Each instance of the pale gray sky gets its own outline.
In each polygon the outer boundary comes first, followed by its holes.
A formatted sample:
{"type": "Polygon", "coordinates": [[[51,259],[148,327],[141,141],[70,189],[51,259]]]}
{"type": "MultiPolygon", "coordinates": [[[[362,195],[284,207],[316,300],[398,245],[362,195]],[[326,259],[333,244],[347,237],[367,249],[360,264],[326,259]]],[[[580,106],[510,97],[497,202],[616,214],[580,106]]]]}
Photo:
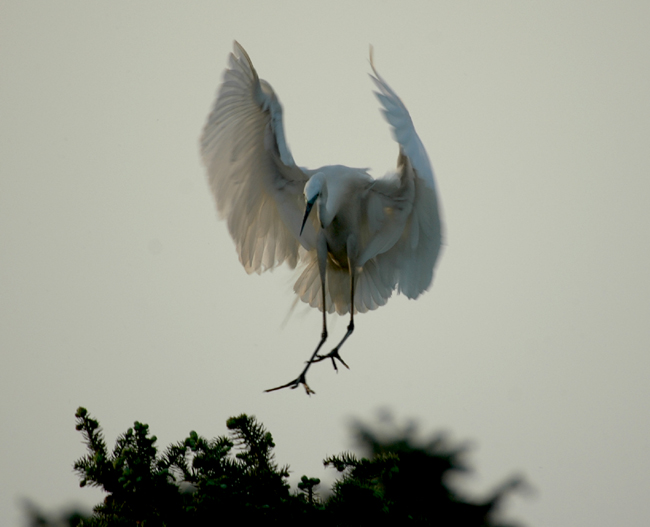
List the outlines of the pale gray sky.
{"type": "MultiPolygon", "coordinates": [[[[290,463],[295,474],[323,477],[322,458],[351,447],[347,427],[351,418],[371,419],[379,407],[390,408],[398,418],[415,418],[425,432],[448,430],[454,439],[475,444],[469,460],[476,470],[466,487],[481,493],[515,472],[526,476],[536,493],[514,498],[506,504],[509,518],[537,526],[645,525],[649,523],[650,349],[650,199],[650,5],[646,2],[262,2],[4,2],[0,15],[0,524],[17,525],[22,497],[52,509],[71,501],[93,505],[103,498],[98,491],[79,488],[71,463],[85,453],[72,416],[81,404],[102,422],[109,445],[136,420],[149,423],[162,448],[193,430],[210,437],[225,433],[225,418],[243,412],[256,415],[275,435],[279,463],[290,463]],[[334,163],[371,167],[378,176],[395,164],[396,148],[371,93],[367,45],[374,44],[377,67],[408,107],[436,171],[448,239],[430,292],[414,302],[397,296],[381,309],[361,316],[343,354],[351,369],[336,375],[324,364],[309,373],[316,396],[309,398],[301,391],[261,392],[294,378],[319,338],[320,316],[300,305],[283,328],[282,324],[293,302],[290,271],[248,276],[240,265],[224,224],[218,220],[198,156],[198,139],[235,38],[247,49],[261,77],[272,84],[284,104],[287,139],[298,164],[312,167],[334,163]]],[[[332,340],[340,338],[348,321],[332,319],[332,340]]]]}

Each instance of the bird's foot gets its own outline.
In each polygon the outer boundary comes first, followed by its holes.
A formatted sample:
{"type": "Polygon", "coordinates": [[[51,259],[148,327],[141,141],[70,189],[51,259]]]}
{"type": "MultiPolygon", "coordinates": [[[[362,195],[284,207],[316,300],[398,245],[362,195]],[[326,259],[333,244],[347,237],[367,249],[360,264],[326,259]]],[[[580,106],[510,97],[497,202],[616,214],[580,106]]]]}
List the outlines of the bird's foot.
{"type": "Polygon", "coordinates": [[[309,395],[317,393],[310,388],[306,382],[306,377],[304,371],[301,375],[292,381],[283,385],[270,389],[265,390],[265,393],[276,391],[281,389],[288,388],[294,389],[298,387],[298,386],[302,384],[308,396],[309,395]]]}
{"type": "Polygon", "coordinates": [[[317,355],[312,362],[319,362],[326,359],[331,359],[334,370],[338,372],[338,368],[336,362],[337,360],[341,362],[347,369],[350,369],[348,365],[345,362],[340,356],[338,347],[335,348],[329,353],[325,355],[317,355]]]}

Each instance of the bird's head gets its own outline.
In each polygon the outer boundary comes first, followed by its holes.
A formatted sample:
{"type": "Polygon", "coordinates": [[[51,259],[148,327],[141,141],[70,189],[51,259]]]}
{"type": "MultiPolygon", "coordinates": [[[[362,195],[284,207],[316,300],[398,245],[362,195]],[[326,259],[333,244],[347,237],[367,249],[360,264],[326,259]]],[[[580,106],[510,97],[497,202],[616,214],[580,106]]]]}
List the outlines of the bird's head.
{"type": "Polygon", "coordinates": [[[301,228],[300,235],[302,234],[305,224],[316,201],[322,192],[325,180],[325,176],[322,172],[318,172],[309,179],[304,189],[304,194],[306,202],[306,207],[301,228]]]}

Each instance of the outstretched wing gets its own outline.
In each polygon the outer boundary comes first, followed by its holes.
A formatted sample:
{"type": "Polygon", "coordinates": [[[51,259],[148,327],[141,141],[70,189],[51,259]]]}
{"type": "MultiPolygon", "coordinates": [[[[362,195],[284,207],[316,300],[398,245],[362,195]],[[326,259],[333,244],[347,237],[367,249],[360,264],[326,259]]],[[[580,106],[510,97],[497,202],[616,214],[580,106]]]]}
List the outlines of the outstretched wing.
{"type": "Polygon", "coordinates": [[[416,298],[430,286],[433,278],[433,271],[440,252],[442,240],[442,229],[433,171],[424,147],[414,128],[410,115],[401,100],[375,69],[371,56],[371,65],[374,73],[371,77],[378,90],[375,94],[382,105],[382,113],[391,126],[393,136],[399,145],[399,152],[397,173],[376,181],[371,188],[367,200],[369,240],[361,259],[362,263],[374,257],[385,276],[390,276],[395,287],[409,298],[416,298]]]}
{"type": "Polygon", "coordinates": [[[294,268],[298,260],[300,244],[306,249],[314,248],[316,235],[313,225],[308,222],[301,236],[300,229],[305,205],[303,190],[309,176],[296,166],[285,141],[281,105],[272,88],[266,81],[260,80],[245,50],[234,41],[234,52],[230,54],[229,63],[213,109],[204,128],[201,140],[201,152],[220,217],[226,219],[230,233],[236,244],[240,259],[247,272],[262,272],[285,262],[294,268]]]}

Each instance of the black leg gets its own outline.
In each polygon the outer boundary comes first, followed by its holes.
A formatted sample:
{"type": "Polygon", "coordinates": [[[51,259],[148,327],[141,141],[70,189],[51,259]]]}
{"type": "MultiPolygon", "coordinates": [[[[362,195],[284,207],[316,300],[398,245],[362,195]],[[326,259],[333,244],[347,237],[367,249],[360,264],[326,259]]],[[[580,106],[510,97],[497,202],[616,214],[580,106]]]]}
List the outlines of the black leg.
{"type": "MultiPolygon", "coordinates": [[[[325,237],[322,234],[318,242],[318,253],[319,271],[321,282],[322,304],[322,329],[321,338],[315,350],[300,375],[295,379],[286,384],[270,389],[265,390],[265,392],[270,392],[286,388],[296,389],[302,383],[308,395],[315,393],[308,385],[306,381],[306,374],[312,363],[319,361],[318,357],[318,353],[328,336],[326,318],[327,311],[326,298],[326,279],[327,257],[327,246],[325,237]]],[[[339,346],[344,342],[342,341],[339,346]]]]}
{"type": "Polygon", "coordinates": [[[336,360],[340,361],[345,367],[349,369],[349,367],[341,357],[340,358],[339,350],[354,330],[354,302],[355,280],[355,274],[354,267],[350,264],[350,296],[351,300],[350,309],[350,321],[346,333],[342,339],[332,351],[326,355],[320,356],[312,357],[312,362],[318,362],[328,358],[331,359],[334,369],[338,372],[336,360]]]}

